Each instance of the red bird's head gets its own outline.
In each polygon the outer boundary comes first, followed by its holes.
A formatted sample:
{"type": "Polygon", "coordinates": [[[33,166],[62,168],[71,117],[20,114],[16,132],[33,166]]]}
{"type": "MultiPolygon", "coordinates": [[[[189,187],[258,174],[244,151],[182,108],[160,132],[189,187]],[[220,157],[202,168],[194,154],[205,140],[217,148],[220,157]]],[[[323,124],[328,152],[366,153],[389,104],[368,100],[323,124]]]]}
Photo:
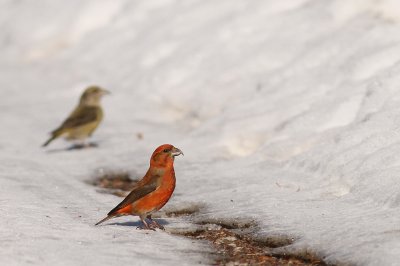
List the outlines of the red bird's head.
{"type": "Polygon", "coordinates": [[[151,157],[150,164],[151,166],[156,167],[162,167],[173,166],[174,158],[176,156],[183,155],[183,153],[180,149],[176,148],[172,145],[168,144],[164,144],[164,145],[159,146],[153,153],[151,157]]]}

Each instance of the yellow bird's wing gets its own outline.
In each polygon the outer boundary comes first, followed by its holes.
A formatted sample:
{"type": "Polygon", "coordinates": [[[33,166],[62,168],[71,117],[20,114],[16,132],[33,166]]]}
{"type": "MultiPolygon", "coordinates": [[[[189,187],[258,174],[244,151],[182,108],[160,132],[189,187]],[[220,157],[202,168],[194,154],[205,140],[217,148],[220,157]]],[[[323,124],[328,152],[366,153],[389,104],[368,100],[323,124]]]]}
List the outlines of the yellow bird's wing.
{"type": "Polygon", "coordinates": [[[56,131],[64,131],[65,129],[69,129],[74,128],[94,122],[98,121],[101,117],[101,111],[100,107],[96,106],[83,106],[77,108],[63,123],[56,131]]]}

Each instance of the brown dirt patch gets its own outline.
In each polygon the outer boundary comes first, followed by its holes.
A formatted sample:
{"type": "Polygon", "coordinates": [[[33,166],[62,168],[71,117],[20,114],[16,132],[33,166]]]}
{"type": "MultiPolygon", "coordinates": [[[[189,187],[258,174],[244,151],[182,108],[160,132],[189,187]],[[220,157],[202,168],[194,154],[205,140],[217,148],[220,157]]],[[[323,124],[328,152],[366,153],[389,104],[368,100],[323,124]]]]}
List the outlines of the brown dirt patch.
{"type": "Polygon", "coordinates": [[[249,237],[233,233],[232,231],[225,228],[208,228],[205,230],[200,230],[193,232],[183,233],[184,236],[199,240],[206,240],[211,242],[217,253],[217,257],[215,260],[215,265],[291,265],[295,266],[306,265],[326,265],[325,263],[317,259],[307,259],[307,260],[294,256],[269,254],[264,247],[261,246],[251,238],[249,237]]]}
{"type": "Polygon", "coordinates": [[[88,183],[94,186],[101,188],[102,190],[98,192],[112,194],[121,197],[125,197],[134,187],[137,183],[137,180],[133,180],[128,172],[120,171],[109,171],[111,172],[106,172],[99,176],[87,182],[88,183]]]}

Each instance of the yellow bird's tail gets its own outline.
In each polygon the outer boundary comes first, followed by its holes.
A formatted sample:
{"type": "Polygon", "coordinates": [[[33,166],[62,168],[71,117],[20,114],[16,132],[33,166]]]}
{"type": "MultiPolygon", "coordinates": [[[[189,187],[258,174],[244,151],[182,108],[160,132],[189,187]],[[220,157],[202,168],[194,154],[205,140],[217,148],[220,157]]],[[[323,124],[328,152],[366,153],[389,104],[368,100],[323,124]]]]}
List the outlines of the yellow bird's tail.
{"type": "Polygon", "coordinates": [[[47,140],[42,146],[43,147],[45,147],[57,137],[53,136],[47,140]]]}
{"type": "Polygon", "coordinates": [[[41,146],[44,147],[45,147],[51,142],[58,137],[63,133],[63,130],[62,129],[58,129],[56,130],[55,130],[52,132],[51,133],[52,136],[41,146]]]}

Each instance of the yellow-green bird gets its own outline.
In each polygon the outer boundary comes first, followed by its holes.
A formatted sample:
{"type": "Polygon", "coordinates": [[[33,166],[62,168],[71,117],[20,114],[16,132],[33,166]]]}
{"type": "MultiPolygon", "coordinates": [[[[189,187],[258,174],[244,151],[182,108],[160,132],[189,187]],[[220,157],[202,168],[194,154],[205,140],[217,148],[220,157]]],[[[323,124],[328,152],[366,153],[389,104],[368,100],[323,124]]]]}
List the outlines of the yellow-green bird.
{"type": "Polygon", "coordinates": [[[81,97],[78,105],[68,117],[62,124],[61,126],[51,132],[51,137],[41,146],[46,147],[50,142],[59,137],[64,136],[68,140],[72,140],[84,142],[86,138],[90,137],[94,131],[98,126],[102,120],[103,116],[103,111],[100,105],[100,101],[103,96],[110,93],[104,89],[97,86],[89,86],[83,93],[81,97]]]}

